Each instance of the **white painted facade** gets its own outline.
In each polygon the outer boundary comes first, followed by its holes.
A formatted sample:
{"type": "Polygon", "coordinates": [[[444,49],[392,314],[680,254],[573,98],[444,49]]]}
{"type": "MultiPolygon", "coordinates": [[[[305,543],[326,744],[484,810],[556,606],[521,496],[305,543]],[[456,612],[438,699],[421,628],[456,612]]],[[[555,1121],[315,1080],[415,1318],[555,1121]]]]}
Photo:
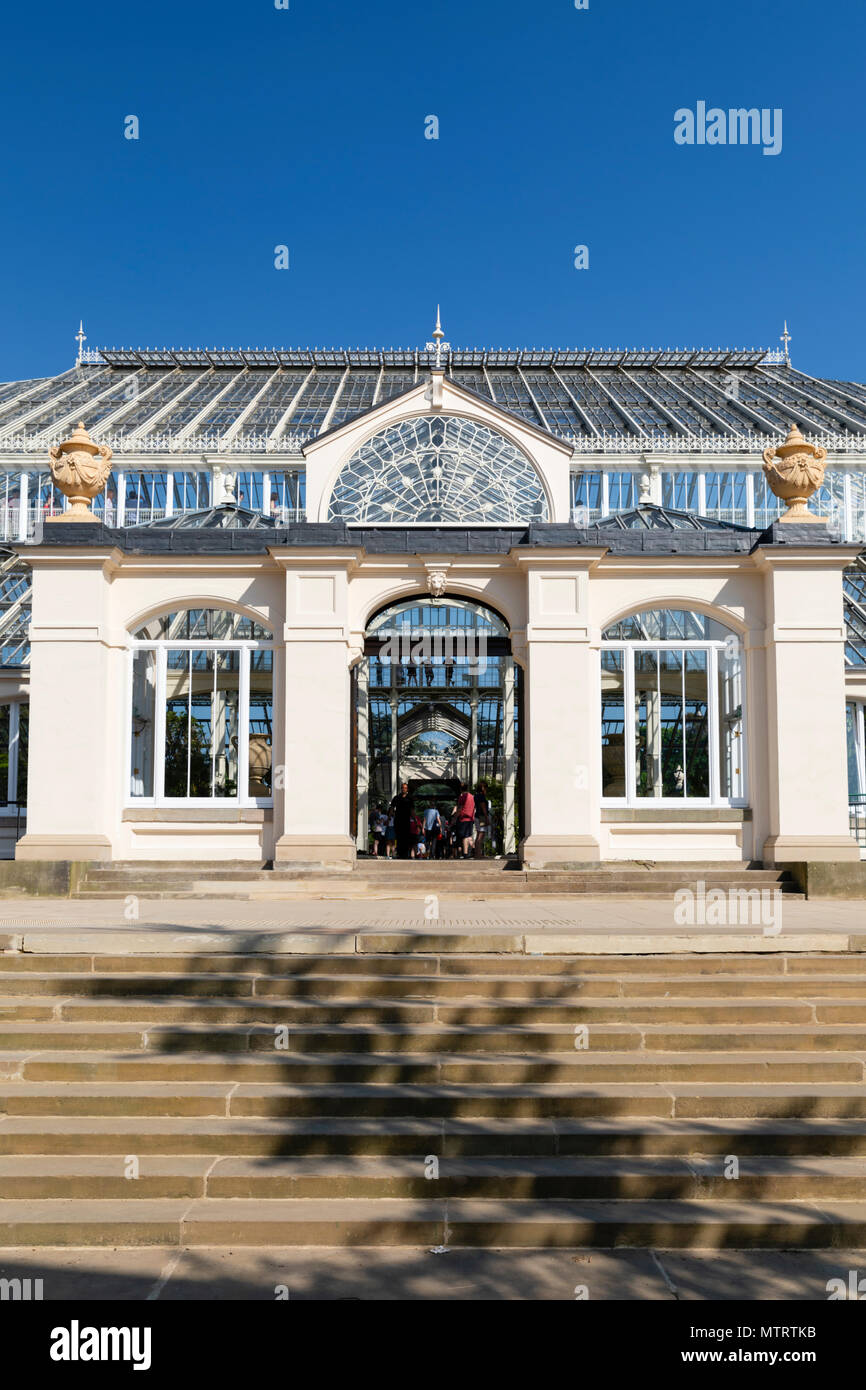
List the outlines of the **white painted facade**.
{"type": "MultiPolygon", "coordinates": [[[[594,862],[607,859],[808,861],[857,859],[860,851],[849,833],[841,572],[858,550],[846,544],[763,545],[749,553],[620,554],[604,545],[558,543],[466,550],[462,528],[436,524],[438,550],[370,550],[359,528],[346,544],[270,544],[259,553],[232,552],[229,539],[220,553],[136,552],[117,543],[78,544],[73,542],[29,545],[25,556],[33,571],[27,830],[15,853],[22,859],[245,860],[349,865],[366,840],[364,787],[356,787],[352,670],[364,666],[367,624],[384,606],[416,597],[429,603],[429,576],[443,572],[446,595],[487,605],[506,619],[512,660],[522,673],[523,799],[520,852],[529,865],[594,862]],[[268,628],[273,640],[272,798],[244,795],[244,768],[234,795],[191,806],[178,797],[132,795],[130,775],[133,636],[152,616],[183,609],[228,609],[268,628]],[[710,794],[694,798],[604,796],[600,726],[603,632],[621,617],[655,607],[681,609],[713,618],[740,643],[743,662],[743,793],[733,798],[710,778],[710,794]]],[[[326,522],[337,478],[361,445],[396,423],[436,415],[477,421],[510,442],[532,465],[543,491],[547,522],[570,523],[572,446],[434,373],[415,389],[305,444],[307,520],[326,522]]]]}

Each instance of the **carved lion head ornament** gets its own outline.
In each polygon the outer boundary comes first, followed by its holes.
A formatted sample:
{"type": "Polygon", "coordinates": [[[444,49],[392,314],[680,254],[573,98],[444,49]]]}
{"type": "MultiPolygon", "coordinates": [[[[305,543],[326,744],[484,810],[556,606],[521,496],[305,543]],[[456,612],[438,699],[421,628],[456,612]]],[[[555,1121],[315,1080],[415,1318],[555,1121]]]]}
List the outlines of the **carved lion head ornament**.
{"type": "Polygon", "coordinates": [[[429,571],[427,578],[427,587],[431,596],[438,599],[444,594],[447,584],[447,571],[439,569],[429,571]]]}

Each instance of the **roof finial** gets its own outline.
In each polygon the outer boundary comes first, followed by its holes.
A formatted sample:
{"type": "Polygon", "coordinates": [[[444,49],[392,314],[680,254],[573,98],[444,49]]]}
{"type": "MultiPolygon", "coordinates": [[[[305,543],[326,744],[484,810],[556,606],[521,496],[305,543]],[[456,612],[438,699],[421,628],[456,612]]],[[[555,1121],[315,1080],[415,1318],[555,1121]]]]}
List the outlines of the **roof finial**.
{"type": "Polygon", "coordinates": [[[78,353],[76,361],[76,366],[81,366],[83,359],[83,344],[86,340],[86,335],[83,329],[83,318],[80,322],[79,330],[75,337],[78,344],[78,353]]]}
{"type": "Polygon", "coordinates": [[[784,324],[784,330],[782,335],[780,335],[780,341],[782,341],[784,346],[784,352],[786,365],[790,365],[789,343],[792,338],[787,329],[787,322],[785,319],[784,324]]]}
{"type": "Polygon", "coordinates": [[[441,324],[440,306],[437,304],[436,324],[432,336],[434,341],[426,343],[426,350],[436,354],[433,370],[440,372],[444,370],[441,359],[443,351],[450,351],[450,343],[444,341],[445,337],[441,324]]]}

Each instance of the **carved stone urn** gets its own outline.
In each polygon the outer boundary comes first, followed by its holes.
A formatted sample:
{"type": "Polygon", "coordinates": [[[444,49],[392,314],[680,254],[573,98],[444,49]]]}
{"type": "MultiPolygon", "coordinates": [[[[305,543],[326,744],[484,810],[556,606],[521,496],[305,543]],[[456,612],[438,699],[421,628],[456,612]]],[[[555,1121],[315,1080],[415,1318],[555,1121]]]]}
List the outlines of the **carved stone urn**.
{"type": "Polygon", "coordinates": [[[272,761],[272,749],[267,735],[252,733],[249,737],[249,777],[248,792],[251,797],[267,797],[271,795],[271,788],[268,784],[272,761]]]}
{"type": "Polygon", "coordinates": [[[112,450],[106,446],[97,445],[90,437],[83,422],[79,423],[70,438],[49,450],[50,471],[54,483],[70,502],[69,510],[56,520],[63,521],[97,521],[90,507],[91,500],[103,491],[110,473],[112,450]]]}
{"type": "Polygon", "coordinates": [[[779,520],[785,522],[819,522],[827,520],[807,510],[807,501],[823,482],[827,452],[825,448],[807,442],[796,425],[792,425],[784,443],[763,451],[763,472],[774,495],[790,504],[779,520]]]}

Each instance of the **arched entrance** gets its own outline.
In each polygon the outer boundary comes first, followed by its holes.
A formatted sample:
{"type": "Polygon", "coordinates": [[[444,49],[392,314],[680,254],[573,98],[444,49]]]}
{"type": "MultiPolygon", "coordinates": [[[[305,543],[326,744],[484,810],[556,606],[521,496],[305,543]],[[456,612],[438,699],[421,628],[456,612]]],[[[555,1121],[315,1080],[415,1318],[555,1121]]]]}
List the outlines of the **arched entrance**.
{"type": "Polygon", "coordinates": [[[432,804],[449,815],[462,782],[473,788],[482,780],[488,787],[494,825],[492,849],[499,854],[515,852],[520,816],[520,670],[513,661],[508,625],[497,611],[462,597],[444,595],[439,598],[419,597],[390,605],[370,619],[366,634],[364,659],[356,669],[354,758],[357,849],[367,851],[370,814],[378,807],[386,808],[403,781],[408,783],[418,811],[432,804]]]}

